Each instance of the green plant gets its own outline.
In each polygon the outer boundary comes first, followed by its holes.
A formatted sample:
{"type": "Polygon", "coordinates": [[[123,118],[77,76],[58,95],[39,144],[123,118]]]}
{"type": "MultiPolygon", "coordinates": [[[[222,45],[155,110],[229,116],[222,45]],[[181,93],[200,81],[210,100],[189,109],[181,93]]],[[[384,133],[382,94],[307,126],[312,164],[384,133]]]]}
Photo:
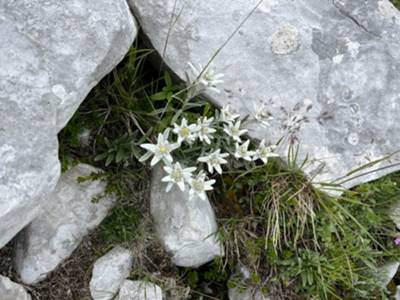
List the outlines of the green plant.
{"type": "MultiPolygon", "coordinates": [[[[184,117],[191,123],[196,123],[200,117],[214,117],[218,110],[183,84],[175,83],[167,72],[161,75],[148,64],[147,59],[151,52],[134,46],[125,60],[93,90],[68,125],[60,134],[60,155],[64,169],[76,161],[86,162],[101,167],[108,182],[107,192],[116,194],[118,201],[112,213],[100,227],[100,236],[105,248],[117,243],[138,244],[146,256],[132,277],[137,278],[147,278],[160,283],[166,291],[179,290],[181,294],[173,299],[198,298],[205,295],[205,286],[212,285],[214,292],[213,297],[226,298],[227,286],[233,284],[229,279],[239,262],[247,266],[252,274],[245,284],[254,286],[287,299],[385,299],[387,293],[374,275],[377,269],[385,260],[399,259],[399,251],[392,241],[397,234],[387,212],[400,196],[400,174],[391,175],[375,182],[362,185],[338,198],[332,198],[315,189],[302,173],[296,162],[297,149],[290,148],[288,165],[275,160],[269,163],[228,164],[222,177],[216,177],[217,183],[211,197],[216,208],[221,230],[218,234],[226,247],[226,256],[221,263],[217,261],[197,270],[182,270],[170,265],[165,253],[158,249],[148,228],[142,225],[149,220],[142,205],[148,197],[149,171],[138,160],[142,154],[141,144],[154,141],[154,136],[184,117]],[[154,275],[159,270],[160,275],[154,275]]],[[[177,155],[186,165],[199,156],[199,148],[189,146],[178,150],[177,155]]],[[[216,141],[221,147],[230,148],[221,127],[217,128],[216,141]]]]}
{"type": "Polygon", "coordinates": [[[268,165],[226,174],[216,191],[216,195],[224,195],[223,203],[218,206],[219,214],[227,216],[220,219],[221,235],[225,244],[228,264],[239,261],[243,263],[252,271],[254,280],[248,284],[265,286],[273,294],[283,295],[289,290],[295,292],[296,296],[289,292],[288,299],[341,299],[385,299],[387,291],[381,285],[375,274],[378,267],[386,260],[399,260],[400,253],[393,241],[397,233],[389,215],[390,209],[398,200],[400,189],[397,185],[400,176],[396,174],[374,182],[362,185],[338,198],[332,198],[314,189],[298,169],[284,166],[276,162],[268,165]],[[227,211],[226,207],[235,208],[227,211]]]}

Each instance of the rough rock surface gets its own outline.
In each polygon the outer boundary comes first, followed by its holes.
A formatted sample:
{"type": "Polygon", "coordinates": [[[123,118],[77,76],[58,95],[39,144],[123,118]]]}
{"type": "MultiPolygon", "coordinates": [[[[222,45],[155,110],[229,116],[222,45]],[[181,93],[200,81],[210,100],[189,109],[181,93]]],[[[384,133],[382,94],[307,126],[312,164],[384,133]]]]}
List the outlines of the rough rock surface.
{"type": "Polygon", "coordinates": [[[381,281],[383,286],[387,286],[394,277],[398,271],[400,264],[399,262],[391,262],[387,263],[378,270],[378,277],[377,279],[381,281]]]}
{"type": "MultiPolygon", "coordinates": [[[[218,105],[229,104],[243,115],[252,115],[263,110],[267,111],[274,117],[267,129],[253,123],[251,135],[257,138],[265,138],[273,143],[286,136],[286,143],[279,149],[283,157],[287,157],[287,141],[300,142],[299,163],[309,154],[306,173],[314,178],[315,182],[333,182],[346,175],[351,170],[400,149],[400,142],[398,117],[400,113],[400,53],[398,49],[400,41],[400,14],[388,0],[313,0],[303,1],[281,0],[264,0],[242,27],[240,24],[260,0],[221,1],[169,0],[130,0],[130,4],[144,31],[155,48],[164,58],[167,65],[182,78],[188,70],[187,62],[205,65],[235,30],[240,29],[213,61],[217,71],[225,73],[225,80],[220,95],[208,94],[218,105]]],[[[399,156],[368,169],[372,171],[380,167],[387,167],[379,172],[371,172],[343,183],[344,188],[377,178],[387,173],[400,169],[399,156]]]]}
{"type": "Polygon", "coordinates": [[[22,286],[18,284],[13,282],[8,278],[0,275],[0,299],[3,300],[31,300],[31,297],[22,286]]]}
{"type": "Polygon", "coordinates": [[[68,121],[93,86],[105,75],[111,71],[127,52],[136,34],[136,26],[125,0],[77,0],[69,1],[47,0],[11,0],[0,2],[0,103],[0,157],[2,158],[0,170],[0,247],[4,246],[10,239],[37,215],[40,204],[44,202],[56,185],[60,171],[58,159],[57,133],[68,121]]]}
{"type": "Polygon", "coordinates": [[[96,261],[93,268],[92,277],[90,283],[90,292],[93,300],[109,300],[114,299],[125,279],[129,276],[133,262],[133,256],[132,252],[121,247],[117,246],[110,251],[105,255],[96,261]]]}
{"type": "Polygon", "coordinates": [[[154,284],[148,282],[142,281],[137,281],[125,280],[122,285],[117,300],[161,300],[163,299],[162,295],[162,291],[160,287],[154,284]]]}
{"type": "Polygon", "coordinates": [[[398,229],[400,230],[400,202],[398,203],[396,203],[392,208],[390,212],[390,216],[392,220],[398,229]]]}
{"type": "Polygon", "coordinates": [[[160,181],[166,175],[160,164],[153,169],[150,204],[151,206],[151,214],[155,222],[158,234],[167,251],[173,255],[172,259],[175,264],[179,266],[190,267],[197,267],[212,260],[217,256],[223,256],[223,247],[218,241],[215,235],[217,228],[214,212],[208,200],[204,202],[201,198],[196,198],[189,200],[189,193],[180,191],[176,186],[172,188],[170,192],[166,193],[166,184],[160,181]]]}
{"type": "Polygon", "coordinates": [[[89,180],[79,183],[77,179],[86,177],[101,171],[86,164],[79,164],[62,175],[54,192],[50,195],[48,203],[42,209],[38,217],[18,235],[16,246],[15,264],[21,280],[27,284],[33,284],[45,278],[47,274],[53,270],[77,248],[84,236],[97,227],[106,216],[111,208],[115,200],[113,196],[104,194],[106,186],[106,182],[99,180],[89,180]],[[93,204],[93,199],[98,197],[100,199],[93,204]]]}

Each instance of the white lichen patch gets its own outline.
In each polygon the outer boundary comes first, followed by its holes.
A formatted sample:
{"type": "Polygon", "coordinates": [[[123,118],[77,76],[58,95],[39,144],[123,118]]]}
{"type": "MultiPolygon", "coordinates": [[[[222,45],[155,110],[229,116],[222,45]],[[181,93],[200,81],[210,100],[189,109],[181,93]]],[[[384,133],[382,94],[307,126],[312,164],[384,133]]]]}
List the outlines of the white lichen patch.
{"type": "Polygon", "coordinates": [[[62,104],[67,100],[68,96],[68,94],[65,89],[63,85],[59,84],[57,84],[52,87],[52,91],[55,96],[61,100],[61,103],[59,104],[62,104]]]}
{"type": "Polygon", "coordinates": [[[259,9],[260,11],[264,13],[271,13],[272,10],[274,6],[275,6],[279,3],[275,0],[265,0],[260,4],[259,9]]]}
{"type": "Polygon", "coordinates": [[[353,132],[354,133],[350,133],[347,139],[348,143],[354,146],[358,144],[359,142],[359,135],[357,133],[353,132]]]}
{"type": "Polygon", "coordinates": [[[342,54],[340,54],[335,56],[334,55],[333,60],[332,58],[334,64],[339,64],[343,61],[344,55],[342,54]]]}
{"type": "Polygon", "coordinates": [[[287,55],[292,53],[298,50],[301,44],[301,36],[297,28],[289,24],[286,24],[280,27],[278,31],[273,34],[271,38],[271,49],[274,54],[281,55],[287,55]]]}
{"type": "Polygon", "coordinates": [[[380,0],[379,2],[378,0],[378,9],[380,13],[384,18],[393,19],[396,21],[398,20],[399,16],[397,9],[393,6],[393,4],[388,1],[384,1],[380,0]]]}
{"type": "Polygon", "coordinates": [[[346,38],[346,44],[348,51],[352,57],[356,57],[358,55],[360,47],[360,43],[351,41],[349,38],[346,38]]]}

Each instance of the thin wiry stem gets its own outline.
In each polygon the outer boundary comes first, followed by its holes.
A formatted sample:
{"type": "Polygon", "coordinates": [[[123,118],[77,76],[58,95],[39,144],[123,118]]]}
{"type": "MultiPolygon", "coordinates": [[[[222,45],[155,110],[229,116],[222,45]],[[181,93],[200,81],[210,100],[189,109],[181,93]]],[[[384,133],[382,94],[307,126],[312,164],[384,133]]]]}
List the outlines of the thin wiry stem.
{"type": "Polygon", "coordinates": [[[209,67],[214,60],[225,47],[233,38],[237,33],[254,13],[258,8],[264,1],[265,0],[260,0],[255,6],[249,13],[240,23],[227,39],[215,52],[211,58],[205,66],[199,75],[198,78],[200,78],[209,67]]]}

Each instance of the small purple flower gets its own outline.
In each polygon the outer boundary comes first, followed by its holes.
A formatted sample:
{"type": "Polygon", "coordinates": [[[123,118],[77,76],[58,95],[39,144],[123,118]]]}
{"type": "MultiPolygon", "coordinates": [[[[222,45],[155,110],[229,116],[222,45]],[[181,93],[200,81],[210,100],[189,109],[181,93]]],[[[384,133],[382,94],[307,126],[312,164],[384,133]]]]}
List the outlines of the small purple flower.
{"type": "Polygon", "coordinates": [[[394,241],[395,245],[400,246],[400,237],[397,237],[394,241]]]}

